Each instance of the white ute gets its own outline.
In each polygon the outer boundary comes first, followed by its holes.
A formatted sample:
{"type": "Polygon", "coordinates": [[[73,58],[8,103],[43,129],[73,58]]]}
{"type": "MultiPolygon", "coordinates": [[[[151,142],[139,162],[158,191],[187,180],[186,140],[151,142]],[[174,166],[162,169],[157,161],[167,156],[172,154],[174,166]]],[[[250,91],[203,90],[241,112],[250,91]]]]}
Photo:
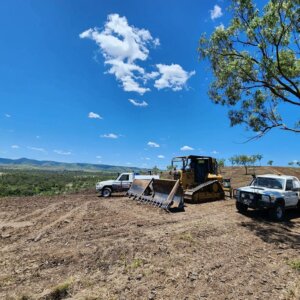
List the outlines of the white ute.
{"type": "Polygon", "coordinates": [[[159,179],[159,175],[140,175],[133,173],[122,173],[114,180],[109,180],[103,181],[96,183],[96,191],[100,193],[103,197],[110,197],[113,192],[123,192],[128,191],[134,179],[151,180],[152,178],[157,179],[159,179]]]}
{"type": "Polygon", "coordinates": [[[268,209],[271,218],[276,221],[281,221],[284,217],[285,209],[300,207],[300,182],[298,178],[293,176],[279,175],[268,174],[266,175],[260,175],[254,178],[249,186],[239,188],[234,191],[234,196],[236,199],[236,208],[241,213],[245,213],[248,208],[259,209],[268,209]]]}

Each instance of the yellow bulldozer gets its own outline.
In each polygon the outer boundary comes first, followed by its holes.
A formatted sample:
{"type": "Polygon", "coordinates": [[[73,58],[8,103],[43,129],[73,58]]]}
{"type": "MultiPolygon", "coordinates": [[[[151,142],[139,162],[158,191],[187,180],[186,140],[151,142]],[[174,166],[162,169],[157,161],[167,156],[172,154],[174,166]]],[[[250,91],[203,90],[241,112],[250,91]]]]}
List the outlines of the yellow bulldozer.
{"type": "Polygon", "coordinates": [[[216,159],[208,156],[201,156],[192,155],[188,156],[183,156],[172,158],[172,169],[169,174],[173,179],[134,180],[127,194],[131,198],[138,201],[155,205],[169,211],[176,210],[180,210],[184,209],[184,203],[198,203],[216,200],[222,200],[225,196],[225,191],[231,194],[230,179],[223,180],[223,177],[219,174],[218,165],[216,159]]]}

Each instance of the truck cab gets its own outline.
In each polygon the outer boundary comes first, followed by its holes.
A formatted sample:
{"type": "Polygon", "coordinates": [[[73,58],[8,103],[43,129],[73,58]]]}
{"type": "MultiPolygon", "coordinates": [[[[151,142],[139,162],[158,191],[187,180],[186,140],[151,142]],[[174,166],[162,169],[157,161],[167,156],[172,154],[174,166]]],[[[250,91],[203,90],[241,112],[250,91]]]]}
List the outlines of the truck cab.
{"type": "Polygon", "coordinates": [[[265,175],[259,175],[253,179],[249,186],[239,188],[234,191],[234,196],[236,200],[236,208],[241,213],[245,213],[248,208],[257,209],[267,209],[271,218],[274,220],[279,221],[284,218],[285,209],[295,208],[299,207],[300,200],[300,182],[298,178],[293,176],[267,174],[265,175]]]}
{"type": "Polygon", "coordinates": [[[122,173],[118,175],[116,179],[103,181],[96,183],[96,191],[100,193],[103,197],[110,197],[113,192],[123,192],[128,191],[134,179],[144,179],[149,180],[153,178],[159,178],[159,175],[142,175],[136,174],[132,172],[127,172],[129,173],[122,173]]]}
{"type": "Polygon", "coordinates": [[[103,197],[110,197],[112,192],[120,192],[127,191],[130,187],[131,184],[133,180],[134,174],[132,173],[120,173],[117,178],[113,180],[109,180],[103,181],[96,183],[96,191],[100,193],[103,197]]]}

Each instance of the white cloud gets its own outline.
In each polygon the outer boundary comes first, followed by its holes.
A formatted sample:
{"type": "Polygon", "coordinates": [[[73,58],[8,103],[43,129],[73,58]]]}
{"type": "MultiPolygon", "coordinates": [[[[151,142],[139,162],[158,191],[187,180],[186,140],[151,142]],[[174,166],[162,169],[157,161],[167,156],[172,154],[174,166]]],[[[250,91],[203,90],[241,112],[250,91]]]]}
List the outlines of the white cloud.
{"type": "Polygon", "coordinates": [[[149,141],[147,144],[147,145],[151,147],[156,148],[160,147],[160,145],[154,142],[149,141]]]}
{"type": "Polygon", "coordinates": [[[152,160],[150,158],[146,157],[145,160],[152,160]]]}
{"type": "Polygon", "coordinates": [[[189,146],[184,146],[179,149],[182,151],[191,151],[195,149],[189,146]]]}
{"type": "Polygon", "coordinates": [[[135,106],[144,107],[148,106],[148,103],[144,101],[140,102],[133,99],[128,99],[130,103],[131,103],[135,106]]]}
{"type": "Polygon", "coordinates": [[[56,154],[63,155],[69,155],[73,154],[69,151],[57,150],[52,151],[56,153],[56,154]]]}
{"type": "Polygon", "coordinates": [[[89,112],[88,117],[88,118],[95,119],[102,119],[102,117],[98,114],[93,112],[89,112]]]}
{"type": "Polygon", "coordinates": [[[176,64],[166,65],[162,64],[158,64],[156,65],[158,69],[160,74],[160,78],[156,80],[154,86],[159,90],[165,88],[169,88],[173,90],[173,91],[177,91],[181,90],[185,87],[187,82],[189,78],[195,74],[195,71],[188,72],[183,69],[180,65],[176,64]]]}
{"type": "Polygon", "coordinates": [[[164,159],[166,157],[163,155],[158,155],[157,157],[161,159],[164,159]]]}
{"type": "Polygon", "coordinates": [[[5,114],[5,117],[10,118],[12,116],[9,114],[5,114]]]}
{"type": "Polygon", "coordinates": [[[108,133],[110,134],[104,134],[100,136],[103,138],[117,139],[118,137],[119,136],[113,133],[108,133]]]}
{"type": "Polygon", "coordinates": [[[223,9],[219,6],[218,5],[214,5],[214,9],[210,11],[210,15],[212,20],[219,18],[223,15],[222,10],[223,9]]]}
{"type": "Polygon", "coordinates": [[[215,150],[214,149],[211,153],[215,155],[215,154],[219,154],[219,152],[215,150]]]}
{"type": "Polygon", "coordinates": [[[215,27],[216,30],[224,30],[225,28],[222,22],[220,25],[215,27]]]}
{"type": "Polygon", "coordinates": [[[26,148],[34,151],[42,152],[46,152],[46,150],[44,148],[34,147],[29,146],[26,148]]]}
{"type": "Polygon", "coordinates": [[[14,149],[18,149],[21,148],[17,145],[12,145],[11,148],[14,149]]]}
{"type": "Polygon", "coordinates": [[[157,46],[160,44],[158,39],[154,39],[149,31],[145,29],[140,29],[128,24],[126,17],[122,17],[117,14],[109,14],[103,30],[96,28],[86,30],[79,35],[80,38],[86,38],[91,39],[96,42],[102,53],[105,60],[105,64],[110,66],[108,73],[115,75],[116,79],[122,84],[124,91],[135,92],[143,94],[151,89],[141,86],[141,85],[147,78],[145,75],[145,70],[141,67],[137,65],[136,61],[143,61],[147,60],[149,53],[148,46],[157,46]]]}
{"type": "Polygon", "coordinates": [[[95,157],[98,159],[101,159],[103,157],[99,155],[95,157]]]}

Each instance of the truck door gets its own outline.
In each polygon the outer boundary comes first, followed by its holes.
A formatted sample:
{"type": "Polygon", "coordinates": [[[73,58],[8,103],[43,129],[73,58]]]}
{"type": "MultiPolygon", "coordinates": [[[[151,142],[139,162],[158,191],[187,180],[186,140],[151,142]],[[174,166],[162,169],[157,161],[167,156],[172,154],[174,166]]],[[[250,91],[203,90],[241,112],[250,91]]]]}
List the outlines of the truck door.
{"type": "Polygon", "coordinates": [[[298,203],[300,199],[300,182],[298,181],[299,180],[293,179],[293,189],[294,189],[293,193],[294,193],[293,197],[293,201],[294,205],[298,205],[298,203]],[[299,191],[295,191],[296,188],[299,191]]]}
{"type": "Polygon", "coordinates": [[[295,191],[293,191],[294,185],[295,184],[293,180],[288,179],[286,182],[286,194],[285,198],[286,206],[288,207],[292,206],[296,206],[298,202],[298,193],[295,191]]]}
{"type": "Polygon", "coordinates": [[[129,176],[129,174],[123,174],[119,179],[120,183],[121,181],[120,187],[120,191],[127,191],[130,187],[131,183],[129,179],[130,179],[129,176]]]}

